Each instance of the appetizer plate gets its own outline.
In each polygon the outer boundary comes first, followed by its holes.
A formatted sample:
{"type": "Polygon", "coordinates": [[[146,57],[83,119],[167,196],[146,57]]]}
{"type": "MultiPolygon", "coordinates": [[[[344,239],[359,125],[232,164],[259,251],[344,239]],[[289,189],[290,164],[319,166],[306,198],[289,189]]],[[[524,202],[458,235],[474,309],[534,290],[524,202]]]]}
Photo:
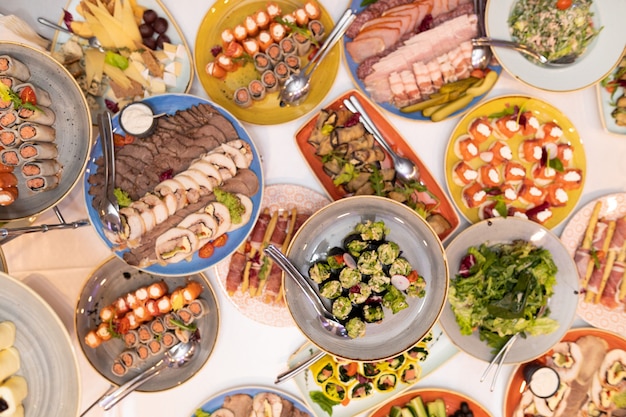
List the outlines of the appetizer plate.
{"type": "Polygon", "coordinates": [[[56,131],[56,143],[58,150],[57,160],[63,167],[59,184],[56,188],[47,191],[36,193],[26,187],[26,182],[17,169],[19,195],[16,201],[8,206],[0,207],[0,221],[8,221],[26,219],[39,214],[55,206],[67,196],[82,177],[86,166],[92,141],[92,129],[87,102],[77,83],[67,70],[47,54],[37,49],[20,44],[0,41],[0,55],[9,55],[19,60],[29,67],[31,74],[29,81],[49,93],[53,104],[51,108],[55,113],[55,122],[52,126],[56,131]]]}
{"type": "MultiPolygon", "coordinates": [[[[626,216],[626,193],[616,193],[607,195],[592,201],[585,205],[572,216],[563,230],[561,234],[561,239],[571,257],[574,258],[577,249],[580,245],[585,234],[586,229],[595,207],[596,203],[600,202],[602,205],[598,214],[600,218],[606,218],[611,220],[615,220],[626,216]]],[[[582,319],[596,327],[616,332],[626,336],[626,313],[622,306],[615,309],[610,309],[600,304],[585,302],[585,292],[581,291],[579,298],[577,313],[582,319]]]]}
{"type": "Polygon", "coordinates": [[[601,119],[604,129],[613,134],[626,135],[626,126],[621,126],[617,124],[612,114],[612,113],[616,108],[615,103],[618,98],[626,93],[626,89],[619,86],[615,87],[615,91],[612,94],[603,83],[609,82],[614,78],[621,64],[621,68],[623,71],[623,66],[626,65],[626,55],[625,55],[616,69],[606,78],[601,82],[596,85],[599,108],[601,119]]]}
{"type": "Polygon", "coordinates": [[[26,379],[28,386],[28,394],[24,401],[25,415],[30,416],[44,415],[58,417],[77,416],[79,411],[81,388],[77,358],[68,331],[54,310],[33,290],[18,280],[4,273],[0,273],[0,321],[12,321],[16,327],[16,339],[14,345],[20,353],[21,366],[17,373],[26,379]]]}
{"type": "Polygon", "coordinates": [[[286,252],[288,257],[306,278],[312,262],[325,258],[328,250],[336,246],[341,246],[344,238],[353,231],[356,224],[368,221],[383,221],[389,232],[385,238],[398,244],[404,257],[419,274],[424,277],[426,285],[424,298],[407,297],[408,307],[392,315],[388,310],[382,323],[368,324],[364,336],[355,339],[335,337],[317,322],[316,312],[299,287],[290,279],[283,281],[287,306],[298,327],[307,338],[320,349],[334,356],[355,361],[377,361],[396,356],[413,346],[427,334],[438,319],[445,302],[448,286],[447,260],[440,240],[425,220],[409,207],[390,199],[374,196],[356,196],[335,201],[319,210],[304,223],[294,236],[286,252]],[[395,343],[387,343],[391,339],[395,343]]]}
{"type": "MultiPolygon", "coordinates": [[[[254,204],[253,212],[249,222],[244,226],[228,234],[229,238],[226,245],[215,249],[214,255],[209,258],[201,259],[196,252],[190,261],[184,261],[166,265],[154,264],[143,269],[150,272],[162,275],[181,275],[197,273],[215,265],[235,251],[251,231],[258,215],[262,194],[261,190],[251,197],[254,204]]],[[[240,138],[250,144],[253,154],[253,159],[250,169],[258,176],[260,187],[264,184],[259,153],[244,127],[231,115],[224,109],[202,98],[184,94],[165,94],[158,96],[150,97],[144,100],[152,107],[156,114],[162,113],[173,114],[178,110],[182,110],[201,103],[207,103],[214,107],[233,124],[238,133],[240,138]]],[[[102,156],[102,151],[98,134],[89,159],[83,184],[87,210],[91,223],[105,244],[115,251],[116,255],[123,259],[124,250],[117,250],[106,237],[97,210],[92,206],[93,198],[89,193],[89,176],[97,171],[96,160],[102,156]]],[[[122,132],[119,123],[119,113],[112,118],[114,132],[122,132]]]]}
{"type": "Polygon", "coordinates": [[[461,393],[445,389],[431,388],[423,388],[409,391],[384,403],[373,412],[369,417],[384,417],[388,416],[391,409],[394,406],[404,407],[410,400],[418,396],[426,403],[441,399],[445,402],[446,415],[453,415],[456,410],[460,409],[461,403],[466,402],[475,417],[492,417],[492,414],[483,406],[471,398],[461,393]]]}
{"type": "MultiPolygon", "coordinates": [[[[456,230],[461,222],[448,197],[427,167],[401,135],[386,118],[380,112],[369,99],[357,90],[351,90],[342,95],[327,106],[326,110],[335,110],[344,107],[343,101],[352,95],[356,96],[366,111],[389,144],[397,153],[410,159],[418,166],[421,174],[421,181],[440,203],[437,210],[452,226],[438,237],[444,240],[456,230]]],[[[325,172],[322,160],[319,156],[315,155],[315,149],[308,141],[315,126],[319,115],[315,115],[296,132],[295,139],[302,156],[306,161],[318,180],[331,198],[336,200],[349,196],[344,189],[335,185],[331,177],[325,172]]],[[[387,157],[385,161],[390,163],[387,157]]]]}
{"type": "MultiPolygon", "coordinates": [[[[469,127],[476,118],[485,116],[490,118],[508,109],[518,107],[521,111],[531,111],[541,125],[552,121],[561,127],[563,135],[558,142],[570,144],[573,153],[572,160],[567,164],[562,164],[566,168],[579,169],[584,177],[576,189],[567,191],[569,201],[562,207],[550,207],[553,215],[542,224],[551,230],[564,220],[571,212],[579,200],[583,190],[586,173],[586,157],[581,139],[577,130],[568,118],[556,108],[541,100],[526,96],[513,95],[494,98],[473,109],[461,119],[453,131],[445,153],[445,174],[448,191],[461,214],[472,224],[482,220],[480,209],[494,201],[488,196],[487,201],[478,207],[469,208],[464,201],[463,192],[465,188],[455,181],[455,167],[462,159],[457,155],[458,141],[467,137],[469,127]]],[[[532,178],[533,163],[525,161],[520,150],[521,143],[530,136],[523,137],[520,133],[505,141],[496,136],[495,131],[484,142],[479,145],[479,154],[467,163],[475,170],[487,163],[481,158],[480,153],[488,150],[497,142],[506,142],[512,153],[512,161],[521,163],[526,170],[526,178],[532,178]]],[[[529,209],[534,206],[529,203],[525,203],[518,198],[506,206],[510,208],[529,209]]],[[[503,179],[502,169],[499,170],[503,179]]]]}
{"type": "MultiPolygon", "coordinates": [[[[186,93],[190,90],[194,77],[193,56],[182,31],[169,11],[162,2],[161,0],[138,0],[138,5],[155,11],[159,17],[163,17],[168,20],[169,25],[166,34],[170,39],[170,43],[174,45],[181,45],[184,50],[184,55],[175,57],[176,62],[180,63],[180,70],[179,74],[176,78],[176,85],[166,86],[166,93],[186,93]]],[[[108,85],[101,96],[94,96],[87,94],[89,98],[93,101],[90,109],[93,116],[93,122],[96,122],[95,115],[98,113],[107,109],[104,98],[106,97],[110,88],[108,85]]],[[[71,35],[58,31],[57,32],[51,46],[51,51],[54,53],[60,51],[64,44],[68,41],[71,35]]],[[[68,0],[65,10],[72,14],[76,20],[85,20],[77,13],[77,8],[80,4],[82,0],[68,0]]],[[[65,26],[63,19],[64,15],[60,17],[59,24],[65,26]]],[[[89,49],[85,43],[83,50],[89,49]]]]}
{"type": "MultiPolygon", "coordinates": [[[[505,393],[505,397],[503,405],[503,416],[523,415],[515,412],[522,402],[526,407],[534,398],[527,388],[527,384],[524,378],[523,374],[526,364],[519,364],[512,373],[505,393]]],[[[614,349],[626,350],[626,339],[614,333],[604,330],[588,327],[570,329],[561,340],[563,342],[575,342],[582,337],[593,338],[608,351],[614,349]]],[[[567,398],[567,392],[563,401],[567,402],[569,400],[574,402],[579,400],[581,407],[579,412],[577,413],[570,409],[567,415],[572,417],[581,416],[587,416],[587,401],[581,395],[576,398],[567,398]]],[[[551,350],[535,361],[542,364],[546,364],[552,354],[553,350],[551,350]]],[[[589,358],[585,357],[583,352],[583,357],[574,358],[575,361],[582,362],[582,367],[584,367],[589,358]]],[[[591,381],[597,378],[602,373],[598,372],[593,372],[593,375],[587,380],[591,381]]],[[[573,368],[581,365],[573,363],[573,368]]],[[[623,365],[624,358],[622,355],[621,360],[623,365]]],[[[620,391],[624,392],[623,385],[620,391]]],[[[561,382],[567,384],[562,378],[561,382]]],[[[579,384],[576,389],[581,389],[579,384]]],[[[596,361],[593,365],[598,365],[596,361]]],[[[584,372],[579,367],[580,372],[584,372]]],[[[591,371],[587,373],[591,376],[591,371]]],[[[591,391],[594,392],[594,386],[591,391]]]]}
{"type": "MultiPolygon", "coordinates": [[[[345,35],[343,42],[345,61],[354,84],[358,87],[361,92],[371,98],[371,94],[367,92],[365,84],[357,75],[359,64],[355,62],[345,48],[345,44],[353,40],[345,35]]],[[[421,111],[409,113],[404,113],[396,106],[388,102],[382,103],[375,104],[397,116],[414,120],[423,121],[432,121],[429,117],[423,116],[421,111]]],[[[451,114],[448,118],[459,116],[463,114],[476,105],[489,93],[490,90],[475,98],[467,105],[451,114]]],[[[350,7],[357,12],[361,12],[368,7],[362,0],[351,0],[350,7]]],[[[500,65],[490,64],[489,69],[500,74],[503,68],[500,65]]]]}
{"type": "MultiPolygon", "coordinates": [[[[543,90],[561,92],[578,90],[594,84],[609,74],[619,61],[624,49],[623,41],[626,37],[626,29],[620,17],[626,14],[626,3],[619,0],[608,0],[606,1],[594,1],[590,9],[594,13],[593,20],[595,28],[603,27],[598,36],[589,45],[585,53],[571,65],[555,68],[544,67],[535,64],[516,51],[503,48],[493,48],[494,54],[504,69],[517,79],[529,85],[543,90]]],[[[497,39],[512,40],[508,20],[516,0],[488,0],[486,8],[486,29],[488,36],[497,39]]]]}
{"type": "Polygon", "coordinates": [[[206,276],[202,274],[189,275],[181,281],[181,277],[169,277],[143,272],[129,266],[116,257],[111,257],[92,272],[82,288],[76,307],[75,318],[76,334],[83,353],[94,369],[113,384],[121,385],[154,364],[161,356],[156,356],[148,360],[140,367],[129,369],[127,374],[120,378],[111,371],[113,362],[125,348],[123,340],[115,339],[104,342],[95,349],[85,345],[85,336],[90,330],[95,329],[100,322],[99,314],[101,309],[112,304],[116,299],[131,291],[161,281],[166,283],[170,292],[179,287],[184,285],[188,279],[201,284],[203,289],[199,297],[205,301],[209,312],[196,321],[200,338],[194,357],[185,367],[178,369],[168,368],[161,372],[158,377],[152,378],[140,387],[140,391],[149,392],[160,391],[172,388],[181,384],[197,373],[204,365],[209,358],[217,341],[220,320],[218,304],[213,290],[206,276]]]}
{"type": "Polygon", "coordinates": [[[303,416],[313,416],[313,414],[301,400],[281,390],[269,387],[259,386],[245,386],[237,388],[233,388],[223,391],[212,396],[199,405],[194,409],[194,413],[190,414],[189,417],[205,417],[205,415],[213,415],[214,412],[223,407],[226,398],[238,395],[246,395],[253,398],[258,394],[262,395],[266,393],[272,396],[276,395],[283,400],[290,401],[296,409],[300,411],[303,416]],[[207,414],[200,414],[199,411],[206,413],[207,414]]]}
{"type": "MultiPolygon", "coordinates": [[[[242,292],[241,288],[232,294],[228,294],[226,287],[226,281],[230,265],[231,255],[216,265],[215,270],[222,290],[228,295],[228,299],[247,317],[264,324],[277,327],[286,327],[295,325],[284,303],[276,302],[271,304],[264,302],[260,296],[252,296],[247,292],[242,292]]],[[[312,214],[330,202],[328,198],[308,188],[297,185],[287,184],[276,184],[265,187],[261,204],[261,211],[267,208],[271,211],[297,209],[298,213],[312,214]]]]}
{"type": "MultiPolygon", "coordinates": [[[[428,355],[424,361],[418,362],[421,369],[419,379],[423,378],[445,363],[459,352],[442,330],[439,324],[435,324],[432,330],[433,339],[428,344],[428,355]]],[[[385,392],[373,390],[372,394],[364,398],[358,399],[353,399],[346,403],[337,404],[332,407],[332,417],[350,417],[372,409],[382,402],[397,396],[412,386],[399,383],[395,389],[385,392]]],[[[305,401],[318,417],[328,414],[327,410],[323,409],[320,404],[311,398],[311,394],[316,391],[320,391],[320,386],[315,383],[311,365],[306,371],[297,375],[294,380],[301,392],[305,401]]],[[[308,341],[289,358],[289,366],[292,367],[316,353],[318,349],[308,341]]]]}
{"type": "MultiPolygon", "coordinates": [[[[279,124],[294,120],[310,112],[326,97],[332,86],[339,68],[341,51],[339,46],[335,46],[318,66],[311,79],[312,88],[309,96],[298,106],[281,107],[278,93],[267,94],[263,100],[255,101],[251,107],[245,108],[238,106],[232,98],[236,89],[247,85],[253,79],[259,77],[252,63],[246,63],[244,67],[228,74],[223,81],[207,74],[206,65],[215,59],[211,51],[214,46],[222,46],[220,35],[223,31],[243,22],[246,17],[267,6],[267,2],[262,0],[242,0],[236,1],[218,0],[208,10],[201,23],[196,37],[195,60],[198,77],[204,89],[211,99],[227,109],[241,121],[261,125],[279,124]]],[[[305,0],[276,0],[275,2],[281,9],[283,14],[291,12],[304,5],[305,0]]],[[[321,11],[320,20],[328,33],[334,25],[331,17],[318,0],[321,11]]],[[[302,60],[302,66],[306,65],[307,60],[302,60]]]]}
{"type": "MultiPolygon", "coordinates": [[[[453,239],[446,248],[450,279],[456,279],[461,261],[469,248],[484,244],[494,244],[514,241],[520,239],[532,242],[536,246],[549,250],[558,269],[554,294],[548,302],[550,317],[556,320],[561,326],[551,334],[519,338],[510,350],[504,362],[510,364],[528,361],[544,353],[563,337],[575,318],[578,292],[578,284],[576,267],[566,248],[555,234],[539,224],[526,220],[511,217],[486,220],[470,226],[453,239]]],[[[477,332],[467,336],[461,334],[453,312],[448,301],[440,318],[440,324],[452,342],[462,350],[481,360],[490,361],[493,356],[492,350],[485,342],[481,341],[477,332]]]]}

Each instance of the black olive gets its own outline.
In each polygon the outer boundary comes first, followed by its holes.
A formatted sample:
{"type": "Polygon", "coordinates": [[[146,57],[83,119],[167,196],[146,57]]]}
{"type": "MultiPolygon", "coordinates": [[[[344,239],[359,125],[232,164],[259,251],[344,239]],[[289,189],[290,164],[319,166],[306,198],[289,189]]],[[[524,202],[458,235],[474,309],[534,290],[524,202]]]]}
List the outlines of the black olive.
{"type": "Polygon", "coordinates": [[[155,32],[161,34],[166,32],[168,28],[169,25],[167,20],[166,19],[162,17],[158,17],[153,23],[152,25],[155,32]]]}
{"type": "Polygon", "coordinates": [[[142,40],[144,45],[150,49],[153,50],[157,49],[156,48],[156,39],[152,37],[148,37],[150,38],[143,38],[142,40]]]}
{"type": "Polygon", "coordinates": [[[346,251],[342,248],[338,247],[334,247],[330,249],[327,254],[328,257],[339,255],[343,255],[345,252],[346,251]]]}
{"type": "Polygon", "coordinates": [[[154,30],[151,25],[150,25],[146,23],[142,23],[144,24],[139,25],[139,31],[143,39],[144,38],[152,37],[154,33],[154,30]]]}
{"type": "Polygon", "coordinates": [[[467,413],[471,411],[471,410],[467,402],[463,401],[460,405],[460,409],[463,413],[467,413]]]}
{"type": "Polygon", "coordinates": [[[171,43],[170,40],[170,38],[165,34],[160,34],[156,39],[156,44],[157,48],[163,49],[163,44],[166,43],[171,43]]]}
{"type": "Polygon", "coordinates": [[[157,13],[153,10],[151,9],[147,9],[149,10],[145,10],[143,14],[143,18],[144,22],[148,24],[152,24],[157,18],[158,17],[157,13]]]}

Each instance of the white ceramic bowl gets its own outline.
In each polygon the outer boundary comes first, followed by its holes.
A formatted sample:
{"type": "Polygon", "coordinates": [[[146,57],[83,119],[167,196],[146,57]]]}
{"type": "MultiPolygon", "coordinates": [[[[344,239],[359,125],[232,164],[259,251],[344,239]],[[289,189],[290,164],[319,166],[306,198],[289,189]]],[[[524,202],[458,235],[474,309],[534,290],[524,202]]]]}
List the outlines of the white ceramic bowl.
{"type": "MultiPolygon", "coordinates": [[[[449,265],[449,273],[451,281],[457,276],[460,263],[470,247],[485,244],[506,243],[522,239],[549,250],[558,269],[554,294],[548,302],[549,316],[559,323],[558,329],[550,334],[516,339],[504,362],[509,364],[529,361],[543,354],[559,341],[570,327],[575,317],[578,298],[578,277],[575,263],[558,237],[548,229],[532,221],[512,217],[490,219],[472,225],[459,234],[446,248],[449,265]]],[[[462,335],[449,302],[447,302],[440,320],[443,329],[455,345],[472,356],[489,362],[493,358],[492,348],[479,339],[478,331],[468,335],[462,335]]]]}
{"type": "Polygon", "coordinates": [[[390,230],[387,239],[399,245],[403,255],[426,281],[426,294],[424,298],[407,298],[410,307],[395,314],[387,310],[383,321],[378,324],[368,324],[365,336],[355,339],[344,339],[333,336],[319,325],[313,307],[290,277],[284,276],[284,286],[287,305],[296,324],[308,339],[321,349],[335,356],[355,361],[376,361],[393,357],[407,350],[427,334],[440,316],[447,295],[448,273],[446,257],[440,240],[425,220],[409,207],[390,199],[373,196],[357,196],[338,200],[321,209],[308,219],[297,232],[287,250],[287,255],[304,275],[308,277],[308,270],[312,262],[325,256],[330,247],[340,246],[343,240],[357,224],[367,220],[378,221],[382,220],[390,230]]]}

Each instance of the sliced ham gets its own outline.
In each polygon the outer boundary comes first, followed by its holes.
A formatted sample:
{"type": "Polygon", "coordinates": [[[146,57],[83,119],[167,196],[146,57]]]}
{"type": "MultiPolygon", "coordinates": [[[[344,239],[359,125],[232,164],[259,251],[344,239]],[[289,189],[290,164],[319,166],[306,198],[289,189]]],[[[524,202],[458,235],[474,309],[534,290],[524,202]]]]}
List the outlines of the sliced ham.
{"type": "Polygon", "coordinates": [[[374,54],[383,52],[385,50],[385,46],[384,41],[380,38],[368,38],[355,41],[351,41],[345,45],[347,51],[355,62],[359,63],[363,61],[372,55],[374,55],[370,52],[374,51],[374,54]]]}
{"type": "Polygon", "coordinates": [[[608,277],[608,279],[605,285],[600,299],[600,303],[610,309],[616,309],[621,303],[619,299],[619,291],[620,285],[624,277],[625,266],[623,262],[615,262],[608,277]]]}

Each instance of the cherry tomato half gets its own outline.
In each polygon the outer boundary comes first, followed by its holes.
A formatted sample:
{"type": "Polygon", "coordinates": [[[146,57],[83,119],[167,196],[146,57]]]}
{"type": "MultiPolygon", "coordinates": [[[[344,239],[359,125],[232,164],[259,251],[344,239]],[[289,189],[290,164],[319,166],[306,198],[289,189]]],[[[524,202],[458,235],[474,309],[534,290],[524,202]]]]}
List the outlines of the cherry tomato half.
{"type": "Polygon", "coordinates": [[[212,256],[214,252],[215,248],[214,244],[212,242],[208,242],[200,248],[198,252],[198,256],[201,258],[208,258],[212,256]]]}
{"type": "Polygon", "coordinates": [[[37,104],[37,100],[36,95],[32,87],[28,86],[26,86],[21,90],[20,94],[20,98],[22,102],[29,103],[35,105],[37,104]]]}
{"type": "Polygon", "coordinates": [[[557,0],[556,7],[560,10],[565,10],[572,6],[572,0],[557,0]]]}
{"type": "Polygon", "coordinates": [[[227,234],[223,234],[219,236],[214,240],[213,241],[213,245],[216,247],[220,247],[224,246],[227,242],[228,238],[228,235],[227,234]]]}

